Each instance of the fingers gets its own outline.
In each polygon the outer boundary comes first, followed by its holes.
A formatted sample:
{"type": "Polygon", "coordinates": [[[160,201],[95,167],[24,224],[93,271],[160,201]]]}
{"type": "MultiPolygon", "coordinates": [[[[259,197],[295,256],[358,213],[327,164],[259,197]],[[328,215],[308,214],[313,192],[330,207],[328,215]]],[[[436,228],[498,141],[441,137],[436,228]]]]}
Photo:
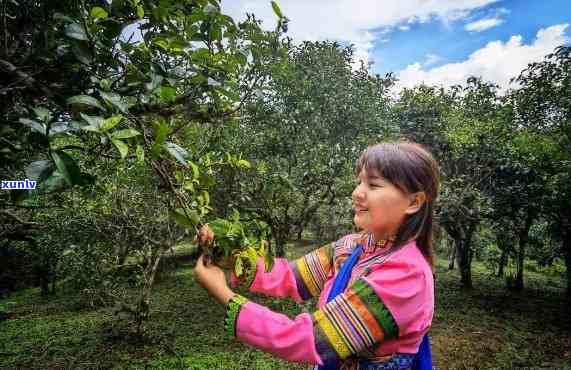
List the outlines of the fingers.
{"type": "Polygon", "coordinates": [[[196,262],[197,268],[198,266],[202,266],[209,267],[210,266],[212,262],[210,257],[207,255],[201,254],[197,260],[197,264],[196,262]]]}

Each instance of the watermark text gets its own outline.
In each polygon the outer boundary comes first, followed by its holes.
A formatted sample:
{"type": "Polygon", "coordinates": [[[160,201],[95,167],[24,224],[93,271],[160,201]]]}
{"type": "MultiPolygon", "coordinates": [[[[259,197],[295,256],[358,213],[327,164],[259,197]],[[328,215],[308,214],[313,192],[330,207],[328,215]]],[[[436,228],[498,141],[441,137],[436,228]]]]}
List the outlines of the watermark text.
{"type": "Polygon", "coordinates": [[[28,190],[35,189],[36,187],[37,181],[34,181],[27,179],[23,180],[1,180],[0,185],[0,189],[5,190],[28,190]]]}

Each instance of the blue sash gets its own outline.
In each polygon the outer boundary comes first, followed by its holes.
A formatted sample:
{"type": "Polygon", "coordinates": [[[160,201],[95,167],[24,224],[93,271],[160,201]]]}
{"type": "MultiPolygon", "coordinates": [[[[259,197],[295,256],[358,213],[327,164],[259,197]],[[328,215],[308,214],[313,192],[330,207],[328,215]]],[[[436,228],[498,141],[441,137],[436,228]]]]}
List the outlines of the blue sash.
{"type": "Polygon", "coordinates": [[[419,350],[417,354],[413,365],[411,370],[432,370],[432,359],[430,343],[428,334],[425,334],[420,345],[419,350]]]}
{"type": "MultiPolygon", "coordinates": [[[[362,252],[363,248],[359,243],[353,251],[351,255],[344,263],[336,278],[330,291],[327,300],[327,304],[331,301],[338,295],[342,293],[346,288],[351,276],[351,272],[354,266],[358,260],[359,256],[362,252]]],[[[339,362],[335,361],[336,362],[329,362],[323,365],[318,367],[318,370],[335,370],[339,369],[339,362]]]]}
{"type": "MultiPolygon", "coordinates": [[[[327,298],[327,304],[338,295],[342,293],[346,288],[350,279],[352,270],[363,250],[362,244],[358,244],[348,259],[344,263],[335,280],[327,298]]],[[[432,358],[428,334],[426,334],[423,338],[417,354],[415,358],[412,370],[432,370],[432,358]]],[[[329,362],[316,368],[319,370],[339,370],[339,361],[329,362]]]]}

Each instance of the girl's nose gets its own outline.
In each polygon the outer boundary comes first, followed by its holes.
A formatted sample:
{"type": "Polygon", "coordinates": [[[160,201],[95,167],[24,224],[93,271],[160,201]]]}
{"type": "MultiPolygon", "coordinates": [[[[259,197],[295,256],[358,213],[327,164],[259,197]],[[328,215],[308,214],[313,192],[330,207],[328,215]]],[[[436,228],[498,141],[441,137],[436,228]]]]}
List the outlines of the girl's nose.
{"type": "Polygon", "coordinates": [[[361,201],[365,200],[365,194],[361,189],[361,185],[358,185],[354,190],[352,194],[352,199],[354,200],[361,201]]]}

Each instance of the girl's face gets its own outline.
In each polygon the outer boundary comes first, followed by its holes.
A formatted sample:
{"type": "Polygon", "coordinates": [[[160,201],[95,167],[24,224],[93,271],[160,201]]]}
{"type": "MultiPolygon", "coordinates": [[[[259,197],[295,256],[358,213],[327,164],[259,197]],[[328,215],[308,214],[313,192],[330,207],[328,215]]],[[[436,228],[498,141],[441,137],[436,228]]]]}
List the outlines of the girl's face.
{"type": "Polygon", "coordinates": [[[369,174],[363,169],[358,177],[358,183],[352,194],[353,205],[355,212],[354,221],[357,226],[373,234],[376,240],[387,239],[392,236],[396,235],[399,227],[407,214],[411,213],[414,202],[409,195],[403,192],[388,181],[381,177],[369,174]]]}

